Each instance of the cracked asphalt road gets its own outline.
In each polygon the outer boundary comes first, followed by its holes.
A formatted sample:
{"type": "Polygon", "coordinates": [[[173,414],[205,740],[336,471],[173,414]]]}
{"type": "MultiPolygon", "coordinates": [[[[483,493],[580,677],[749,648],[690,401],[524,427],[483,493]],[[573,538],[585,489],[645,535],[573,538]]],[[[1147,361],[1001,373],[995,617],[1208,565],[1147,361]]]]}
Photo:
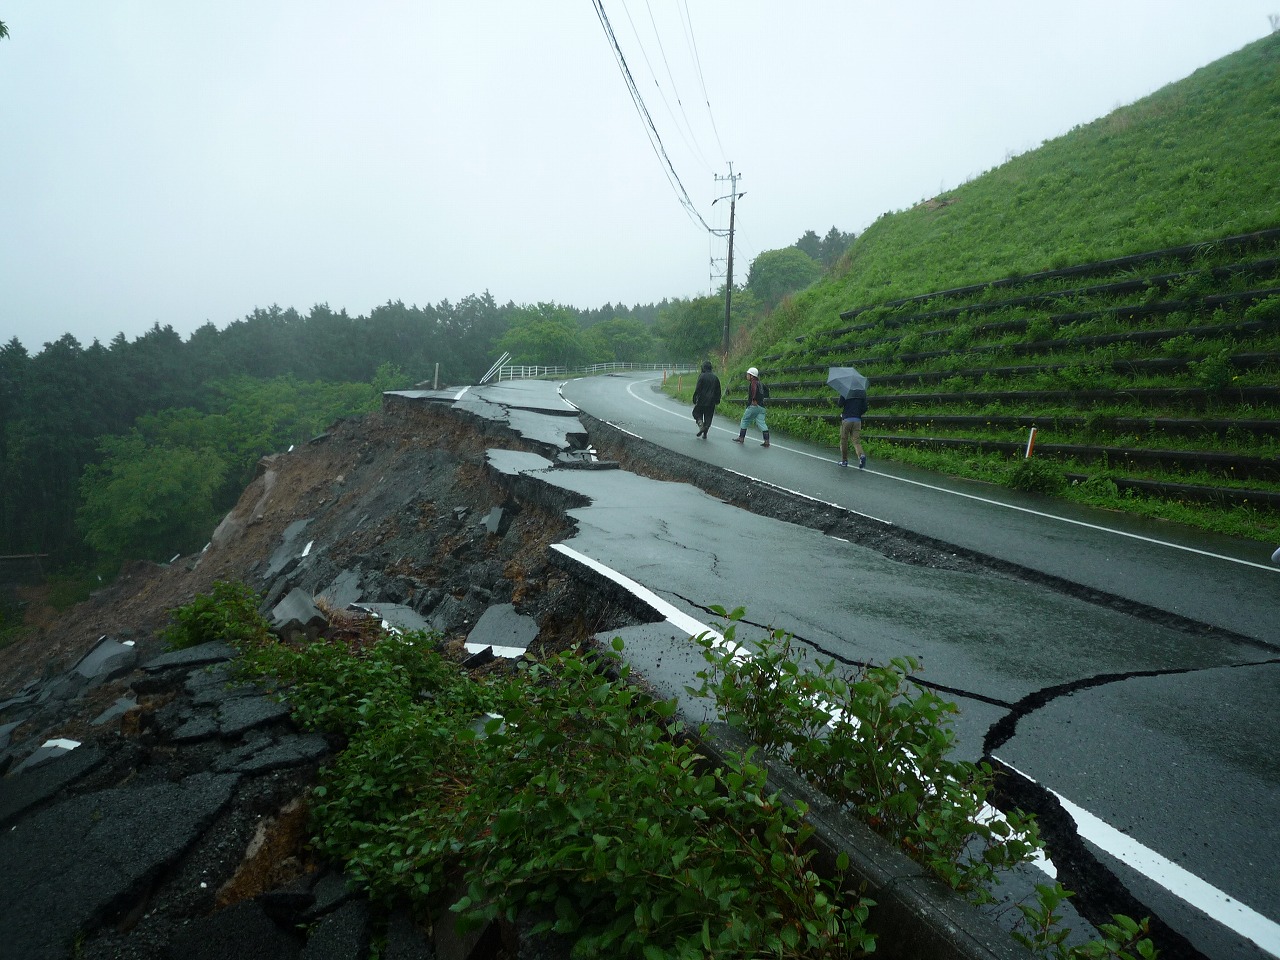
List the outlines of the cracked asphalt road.
{"type": "MultiPolygon", "coordinates": [[[[689,412],[635,377],[608,377],[563,384],[563,395],[590,415],[626,430],[615,435],[599,423],[592,442],[624,451],[627,469],[662,477],[702,477],[709,466],[735,471],[714,493],[619,472],[607,475],[551,471],[542,480],[589,497],[592,505],[571,511],[578,530],[566,545],[631,578],[707,624],[710,605],[745,606],[749,622],[788,630],[823,656],[854,664],[910,654],[924,662],[919,681],[945,691],[963,710],[957,729],[964,755],[998,760],[1047,789],[1033,791],[1057,825],[1060,858],[1068,864],[1067,887],[1113,882],[1135,901],[1126,907],[1154,912],[1187,940],[1175,952],[1219,958],[1280,955],[1280,767],[1274,732],[1280,728],[1280,578],[1265,566],[1265,548],[1077,510],[1055,520],[1051,503],[988,489],[941,501],[945,481],[888,483],[887,476],[839,470],[828,451],[785,439],[768,451],[726,442],[736,430],[722,419],[710,442],[696,440],[689,412]],[[831,504],[914,522],[892,524],[894,535],[935,539],[895,552],[880,521],[852,517],[845,541],[819,531],[838,525],[831,504]],[[816,498],[786,524],[751,475],[816,498]],[[949,542],[962,562],[941,563],[949,542]],[[727,500],[763,511],[759,516],[729,505],[727,500]]],[[[674,637],[666,648],[634,649],[648,677],[675,690],[690,661],[674,637]]]]}

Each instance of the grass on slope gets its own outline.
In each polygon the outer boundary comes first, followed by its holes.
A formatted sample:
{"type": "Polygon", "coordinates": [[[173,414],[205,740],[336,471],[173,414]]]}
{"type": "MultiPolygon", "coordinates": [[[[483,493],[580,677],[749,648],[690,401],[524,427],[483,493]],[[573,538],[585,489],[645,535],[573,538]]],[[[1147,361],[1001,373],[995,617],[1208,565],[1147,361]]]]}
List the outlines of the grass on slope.
{"type": "MultiPolygon", "coordinates": [[[[906,210],[881,217],[858,238],[832,274],[778,308],[751,331],[749,351],[731,358],[724,374],[729,398],[736,399],[743,369],[773,355],[796,357],[812,349],[795,338],[849,326],[840,313],[954,288],[1215,239],[1280,226],[1280,33],[1275,33],[1101,119],[1076,128],[950,192],[906,210]]],[[[1087,489],[1055,490],[1060,496],[1266,541],[1280,537],[1280,520],[1275,511],[1185,504],[1116,493],[1105,475],[1087,489]]],[[[881,447],[875,455],[914,463],[955,475],[1010,482],[1017,465],[998,457],[881,447]]],[[[1125,345],[1125,356],[1135,359],[1176,355],[1177,338],[1149,346],[1125,345]]],[[[830,430],[799,417],[794,425],[780,409],[774,427],[806,434],[817,429],[826,443],[830,430]]],[[[842,339],[850,357],[867,356],[873,331],[842,339]]],[[[1235,352],[1269,350],[1274,337],[1265,333],[1234,345],[1235,352]]],[[[905,341],[875,348],[891,370],[897,353],[910,345],[905,341]]],[[[1275,410],[1238,406],[1226,416],[1275,417],[1275,410]]],[[[1266,383],[1275,372],[1270,364],[1237,376],[1266,383]]],[[[1199,297],[1227,291],[1234,281],[1223,281],[1221,291],[1211,285],[1193,292],[1199,297]]],[[[963,392],[977,385],[948,384],[963,407],[963,392]]],[[[1068,335],[1096,334],[1103,324],[1095,322],[1068,335]]],[[[1255,456],[1271,456],[1271,444],[1261,443],[1252,451],[1255,456]]],[[[973,365],[972,358],[956,355],[952,362],[973,365]]],[[[1029,330],[1046,323],[1030,314],[1029,330]]],[[[1007,408],[1004,414],[1044,413],[1007,408]]],[[[1227,339],[1220,352],[1234,348],[1227,339]]]]}
{"type": "Polygon", "coordinates": [[[839,325],[840,311],[898,298],[1251,231],[1280,224],[1280,33],[1275,33],[1151,95],[1013,159],[957,189],[898,213],[886,214],[860,235],[833,274],[778,310],[753,332],[752,348],[757,355],[775,352],[780,344],[802,334],[839,325]]]}

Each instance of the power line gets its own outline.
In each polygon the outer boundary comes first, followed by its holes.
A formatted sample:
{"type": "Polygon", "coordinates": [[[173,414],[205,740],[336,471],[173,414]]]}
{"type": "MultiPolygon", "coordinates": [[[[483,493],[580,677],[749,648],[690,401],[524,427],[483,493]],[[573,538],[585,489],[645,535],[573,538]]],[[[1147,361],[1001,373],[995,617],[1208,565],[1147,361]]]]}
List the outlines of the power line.
{"type": "Polygon", "coordinates": [[[718,133],[706,88],[702,69],[693,30],[692,21],[688,11],[687,0],[683,0],[682,6],[683,12],[682,19],[698,75],[708,116],[721,156],[725,157],[725,152],[718,133]]]}
{"type": "Polygon", "coordinates": [[[692,148],[709,170],[711,165],[703,152],[686,111],[666,54],[650,1],[646,0],[646,6],[654,33],[672,89],[674,95],[686,128],[693,140],[692,148]]]}
{"type": "Polygon", "coordinates": [[[625,1],[623,5],[634,36],[654,85],[657,89],[669,116],[689,151],[694,154],[710,169],[710,165],[705,157],[687,115],[666,55],[651,8],[648,9],[650,21],[670,85],[670,89],[680,110],[680,119],[672,109],[662,83],[658,78],[633,18],[625,1]]]}
{"type": "Polygon", "coordinates": [[[604,10],[602,0],[592,0],[598,16],[615,56],[631,97],[644,126],[651,145],[663,166],[668,179],[687,213],[709,232],[710,227],[691,201],[673,166],[632,75],[604,10]]]}

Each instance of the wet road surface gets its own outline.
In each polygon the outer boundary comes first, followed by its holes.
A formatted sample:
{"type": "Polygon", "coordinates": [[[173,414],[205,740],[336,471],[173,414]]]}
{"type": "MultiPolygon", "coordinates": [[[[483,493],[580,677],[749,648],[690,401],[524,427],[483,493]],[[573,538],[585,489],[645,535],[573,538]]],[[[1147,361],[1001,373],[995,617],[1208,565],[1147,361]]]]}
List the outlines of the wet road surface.
{"type": "MultiPolygon", "coordinates": [[[[986,751],[1061,797],[1090,849],[1140,900],[1211,958],[1280,956],[1280,751],[1280,569],[1270,563],[1271,546],[1213,536],[876,462],[873,442],[867,471],[837,467],[835,451],[776,436],[770,449],[760,448],[758,432],[738,446],[736,423],[718,417],[709,441],[697,440],[689,410],[657,391],[651,375],[569,381],[562,395],[585,412],[669,449],[963,547],[1186,619],[1181,627],[1154,622],[1031,583],[895,563],[865,548],[737,510],[684,485],[660,484],[619,472],[606,475],[555,471],[551,482],[575,489],[593,502],[576,513],[579,533],[565,546],[626,575],[685,614],[712,625],[706,607],[743,605],[749,622],[787,629],[823,656],[855,664],[909,654],[925,663],[919,680],[942,688],[964,711],[957,727],[967,759],[986,751]]],[[[655,638],[646,649],[627,642],[648,676],[687,671],[692,661],[685,640],[673,633],[665,647],[655,638]]]]}

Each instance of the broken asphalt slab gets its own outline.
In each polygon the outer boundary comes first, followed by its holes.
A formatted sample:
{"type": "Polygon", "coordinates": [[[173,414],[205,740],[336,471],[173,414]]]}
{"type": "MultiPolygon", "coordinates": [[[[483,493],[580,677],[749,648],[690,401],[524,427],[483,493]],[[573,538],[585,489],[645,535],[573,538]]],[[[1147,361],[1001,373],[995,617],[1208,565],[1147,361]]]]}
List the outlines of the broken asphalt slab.
{"type": "MultiPolygon", "coordinates": [[[[0,929],[5,935],[0,954],[31,960],[61,960],[77,951],[83,938],[107,926],[136,924],[159,883],[170,882],[179,865],[210,837],[216,824],[224,824],[235,797],[247,793],[269,803],[274,790],[299,790],[288,771],[309,770],[307,781],[331,749],[322,735],[299,733],[289,720],[287,707],[251,684],[236,682],[229,661],[234,651],[224,643],[211,643],[154,657],[123,680],[165,703],[145,720],[126,721],[128,711],[116,718],[121,733],[94,744],[57,739],[58,750],[18,743],[9,746],[10,755],[31,751],[0,784],[0,929]]],[[[48,678],[42,685],[59,686],[89,663],[114,674],[119,666],[110,650],[107,656],[82,658],[67,674],[48,678]]],[[[140,947],[141,956],[161,956],[160,948],[140,947]]],[[[362,953],[326,955],[358,960],[362,953]]],[[[303,940],[283,934],[280,943],[303,940]]]]}
{"type": "Polygon", "coordinates": [[[29,960],[64,960],[78,932],[116,911],[126,910],[145,888],[147,882],[177,860],[230,799],[237,776],[204,773],[179,782],[136,789],[115,788],[74,797],[34,814],[0,834],[0,863],[5,863],[4,896],[0,896],[0,930],[4,931],[6,953],[29,960]]]}

